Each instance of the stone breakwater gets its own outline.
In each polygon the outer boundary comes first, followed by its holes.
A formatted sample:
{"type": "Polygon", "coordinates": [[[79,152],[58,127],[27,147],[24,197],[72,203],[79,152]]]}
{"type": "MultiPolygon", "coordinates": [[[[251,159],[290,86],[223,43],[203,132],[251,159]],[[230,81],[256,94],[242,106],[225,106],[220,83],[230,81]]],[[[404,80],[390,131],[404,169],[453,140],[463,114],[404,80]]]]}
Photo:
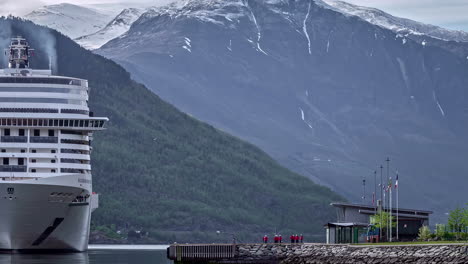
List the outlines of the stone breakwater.
{"type": "Polygon", "coordinates": [[[356,264],[363,263],[375,264],[398,263],[468,263],[468,246],[463,244],[441,245],[412,245],[390,246],[373,246],[369,245],[363,246],[343,245],[304,244],[300,245],[280,244],[253,244],[251,245],[238,245],[236,260],[245,263],[269,263],[292,264],[316,264],[321,263],[340,264],[351,263],[356,264]]]}

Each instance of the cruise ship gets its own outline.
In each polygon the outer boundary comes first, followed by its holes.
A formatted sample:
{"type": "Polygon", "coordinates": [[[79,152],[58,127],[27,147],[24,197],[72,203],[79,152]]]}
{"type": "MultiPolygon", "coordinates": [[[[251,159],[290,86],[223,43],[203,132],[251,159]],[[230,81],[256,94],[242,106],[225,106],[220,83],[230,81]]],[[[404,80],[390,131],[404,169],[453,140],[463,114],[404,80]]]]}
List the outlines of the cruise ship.
{"type": "Polygon", "coordinates": [[[28,64],[33,51],[23,37],[14,37],[9,48],[4,52],[8,60],[8,68],[0,70],[0,216],[0,250],[16,251],[29,250],[38,250],[83,251],[87,250],[90,228],[91,212],[98,207],[98,195],[92,192],[92,180],[90,158],[92,135],[94,131],[103,130],[107,118],[93,116],[88,107],[89,89],[87,80],[61,76],[54,76],[51,69],[43,70],[31,69],[28,64]]]}

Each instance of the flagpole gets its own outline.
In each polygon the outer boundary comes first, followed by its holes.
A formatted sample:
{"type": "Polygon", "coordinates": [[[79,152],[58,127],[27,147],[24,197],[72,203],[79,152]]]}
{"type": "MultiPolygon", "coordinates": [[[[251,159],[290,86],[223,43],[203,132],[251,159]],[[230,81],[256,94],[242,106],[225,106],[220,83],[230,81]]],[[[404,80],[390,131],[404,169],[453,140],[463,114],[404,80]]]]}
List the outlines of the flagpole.
{"type": "Polygon", "coordinates": [[[397,208],[396,215],[396,223],[397,221],[396,230],[396,238],[398,242],[399,240],[399,207],[399,194],[398,177],[398,173],[397,171],[396,180],[396,204],[397,208]]]}
{"type": "MultiPolygon", "coordinates": [[[[382,206],[382,211],[385,212],[386,200],[385,193],[385,189],[383,181],[383,165],[381,165],[380,168],[381,183],[380,187],[381,191],[381,196],[382,202],[381,200],[382,206]]],[[[383,229],[382,232],[384,231],[383,229]]],[[[382,220],[383,222],[383,219],[382,220]]]]}
{"type": "MultiPolygon", "coordinates": [[[[383,195],[383,201],[385,202],[386,196],[386,193],[385,192],[386,190],[384,190],[383,195]]],[[[385,238],[388,239],[388,230],[385,230],[387,231],[386,234],[385,238]]],[[[384,207],[382,207],[383,211],[384,213],[385,211],[385,207],[384,207]]],[[[385,219],[382,219],[382,223],[383,221],[385,219]]],[[[384,202],[384,206],[385,206],[385,204],[384,202]]],[[[387,221],[386,219],[385,221],[387,221]]],[[[388,225],[387,228],[388,229],[388,225]]]]}
{"type": "MultiPolygon", "coordinates": [[[[387,184],[390,184],[389,167],[390,160],[388,156],[386,160],[387,164],[387,184]]],[[[389,216],[391,216],[391,211],[389,210],[390,206],[390,194],[388,194],[387,201],[387,205],[388,209],[387,210],[389,214],[389,216]]],[[[388,231],[387,239],[391,238],[391,234],[389,232],[390,229],[388,225],[387,228],[387,233],[388,231]]],[[[390,217],[389,217],[388,221],[390,221],[390,217]]],[[[388,188],[387,191],[389,191],[388,188]]]]}
{"type": "Polygon", "coordinates": [[[389,218],[389,227],[390,233],[389,231],[390,238],[390,242],[392,242],[392,179],[390,176],[389,189],[390,194],[389,199],[389,208],[390,206],[389,213],[390,211],[389,218]]]}
{"type": "Polygon", "coordinates": [[[375,206],[375,215],[377,212],[377,207],[376,203],[378,202],[376,202],[377,198],[376,200],[377,190],[377,184],[376,179],[377,172],[375,169],[374,174],[374,189],[373,202],[373,206],[375,206]]]}
{"type": "MultiPolygon", "coordinates": [[[[388,225],[390,217],[389,216],[390,211],[389,208],[390,208],[389,205],[389,193],[386,194],[387,202],[387,216],[388,214],[387,223],[387,229],[386,227],[387,235],[386,237],[388,242],[390,240],[389,225],[388,225]]],[[[389,182],[387,182],[386,192],[389,192],[388,187],[389,182]]]]}
{"type": "Polygon", "coordinates": [[[383,210],[385,205],[384,202],[385,202],[383,188],[383,165],[381,165],[380,168],[380,200],[381,198],[380,207],[380,228],[380,239],[384,238],[383,237],[383,226],[382,228],[383,222],[382,212],[383,210]]]}

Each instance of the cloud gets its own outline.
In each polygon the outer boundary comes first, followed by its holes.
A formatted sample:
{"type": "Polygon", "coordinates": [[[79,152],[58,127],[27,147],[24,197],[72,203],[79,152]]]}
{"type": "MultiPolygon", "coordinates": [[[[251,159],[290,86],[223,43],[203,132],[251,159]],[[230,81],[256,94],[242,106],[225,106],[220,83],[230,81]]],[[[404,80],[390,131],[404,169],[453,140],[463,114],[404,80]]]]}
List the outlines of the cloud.
{"type": "Polygon", "coordinates": [[[0,15],[6,16],[11,14],[17,16],[21,16],[26,14],[44,5],[44,1],[43,3],[42,0],[20,0],[22,1],[14,0],[0,0],[0,15]]]}

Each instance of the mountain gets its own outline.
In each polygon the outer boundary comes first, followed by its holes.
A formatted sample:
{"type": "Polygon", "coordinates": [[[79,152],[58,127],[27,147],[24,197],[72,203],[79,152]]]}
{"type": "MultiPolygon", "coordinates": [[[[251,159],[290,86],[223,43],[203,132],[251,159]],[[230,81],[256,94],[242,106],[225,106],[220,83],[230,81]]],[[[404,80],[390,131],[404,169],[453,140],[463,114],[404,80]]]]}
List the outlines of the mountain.
{"type": "Polygon", "coordinates": [[[448,48],[432,44],[442,41],[428,35],[420,35],[421,39],[413,38],[340,11],[322,1],[302,0],[191,0],[151,9],[140,17],[123,36],[110,41],[96,52],[114,60],[130,71],[135,79],[147,85],[151,90],[183,111],[218,128],[255,144],[293,171],[305,175],[354,201],[362,201],[362,177],[367,179],[367,203],[377,187],[374,183],[374,169],[380,184],[380,164],[384,165],[382,182],[387,183],[386,157],[391,157],[389,175],[394,177],[397,169],[400,174],[400,206],[435,210],[434,222],[444,221],[448,209],[466,202],[465,191],[468,169],[465,158],[468,154],[468,92],[468,60],[463,55],[463,43],[448,40],[443,43],[461,52],[457,53],[448,48]]]}
{"type": "Polygon", "coordinates": [[[393,16],[378,9],[354,5],[352,4],[337,0],[321,0],[326,3],[323,6],[347,15],[358,17],[370,23],[384,28],[389,29],[406,37],[411,36],[428,36],[432,38],[448,41],[468,42],[468,33],[463,31],[449,30],[434,25],[426,24],[403,18],[393,16]]]}
{"type": "Polygon", "coordinates": [[[98,11],[94,9],[72,4],[63,3],[61,4],[45,6],[26,15],[25,18],[32,21],[37,24],[46,26],[56,30],[71,38],[75,38],[91,34],[105,27],[112,19],[114,15],[113,15],[98,11]]]}
{"type": "Polygon", "coordinates": [[[43,47],[55,48],[58,60],[54,68],[57,74],[88,79],[90,88],[90,107],[96,115],[109,117],[108,129],[94,135],[92,158],[94,191],[100,193],[100,207],[93,215],[93,230],[106,230],[119,237],[117,230],[130,231],[128,235],[149,232],[148,243],[229,241],[231,232],[244,241],[256,241],[265,234],[277,230],[284,233],[305,232],[309,239],[323,239],[323,223],[334,218],[334,212],[330,205],[330,201],[343,200],[341,196],[281,166],[257,147],[224,133],[181,112],[158,97],[144,86],[130,79],[130,74],[114,62],[87,51],[71,40],[56,32],[19,19],[0,19],[0,38],[18,34],[26,37],[36,50],[36,56],[31,62],[33,68],[48,68],[48,58],[43,47]]]}
{"type": "Polygon", "coordinates": [[[143,12],[142,9],[132,8],[125,9],[103,28],[95,33],[77,38],[74,40],[83,47],[89,49],[96,49],[100,47],[110,40],[120,36],[126,32],[130,27],[132,23],[138,19],[143,12]]]}
{"type": "Polygon", "coordinates": [[[348,16],[354,16],[362,19],[374,25],[391,30],[397,34],[397,37],[402,39],[402,41],[406,41],[406,39],[411,39],[425,45],[439,47],[458,55],[463,58],[468,58],[468,33],[463,31],[451,30],[432,25],[426,24],[403,18],[393,16],[378,9],[353,5],[342,1],[334,0],[322,0],[322,7],[334,10],[348,16]]]}

